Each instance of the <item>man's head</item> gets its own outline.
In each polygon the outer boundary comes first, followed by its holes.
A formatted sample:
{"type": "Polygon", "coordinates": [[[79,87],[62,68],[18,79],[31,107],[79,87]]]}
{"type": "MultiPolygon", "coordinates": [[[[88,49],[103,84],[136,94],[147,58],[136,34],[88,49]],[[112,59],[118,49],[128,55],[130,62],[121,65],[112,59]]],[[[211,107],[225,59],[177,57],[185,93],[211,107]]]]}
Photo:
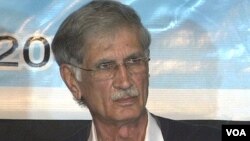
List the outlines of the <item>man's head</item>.
{"type": "Polygon", "coordinates": [[[110,121],[119,120],[126,120],[137,117],[145,110],[148,92],[148,66],[149,54],[150,36],[147,30],[142,24],[135,11],[129,7],[118,2],[112,1],[93,1],[71,14],[63,23],[56,34],[52,43],[52,47],[56,60],[60,67],[61,76],[72,93],[77,100],[88,107],[93,117],[102,118],[110,121]]]}

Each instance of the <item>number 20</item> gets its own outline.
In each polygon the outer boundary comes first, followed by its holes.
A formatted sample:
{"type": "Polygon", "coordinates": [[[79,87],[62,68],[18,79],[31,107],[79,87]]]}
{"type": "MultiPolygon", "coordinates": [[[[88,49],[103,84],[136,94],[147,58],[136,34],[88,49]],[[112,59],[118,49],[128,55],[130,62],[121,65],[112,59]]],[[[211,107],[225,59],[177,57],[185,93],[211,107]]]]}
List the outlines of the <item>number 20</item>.
{"type": "MultiPolygon", "coordinates": [[[[47,64],[49,60],[50,56],[50,46],[47,40],[43,37],[39,36],[40,37],[30,37],[26,42],[23,49],[23,56],[24,60],[29,66],[34,67],[41,67],[47,64]],[[30,59],[30,55],[29,54],[30,50],[30,46],[34,41],[38,41],[42,43],[44,48],[44,54],[43,59],[41,62],[35,63],[30,59]]],[[[13,53],[16,49],[18,47],[18,43],[16,39],[10,36],[0,36],[0,42],[3,41],[10,41],[11,43],[11,47],[6,51],[1,54],[0,55],[0,61],[0,66],[18,66],[18,62],[11,62],[9,61],[3,62],[1,60],[3,60],[4,58],[8,59],[6,58],[13,53]]]]}

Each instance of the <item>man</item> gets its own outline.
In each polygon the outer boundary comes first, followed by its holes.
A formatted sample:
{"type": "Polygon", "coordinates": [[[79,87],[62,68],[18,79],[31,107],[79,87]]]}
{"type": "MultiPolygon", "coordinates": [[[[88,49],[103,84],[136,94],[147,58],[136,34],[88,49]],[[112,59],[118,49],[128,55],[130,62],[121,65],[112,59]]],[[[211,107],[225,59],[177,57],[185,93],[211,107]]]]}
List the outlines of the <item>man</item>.
{"type": "Polygon", "coordinates": [[[147,101],[148,94],[149,74],[148,66],[149,56],[150,34],[142,24],[135,11],[129,7],[118,2],[112,1],[92,1],[69,16],[61,25],[53,40],[52,47],[56,60],[60,67],[60,71],[62,78],[79,104],[84,105],[89,109],[93,119],[91,123],[67,139],[69,141],[150,141],[154,140],[159,141],[215,141],[220,139],[220,133],[216,130],[210,128],[195,126],[155,116],[148,112],[145,106],[147,101]]]}

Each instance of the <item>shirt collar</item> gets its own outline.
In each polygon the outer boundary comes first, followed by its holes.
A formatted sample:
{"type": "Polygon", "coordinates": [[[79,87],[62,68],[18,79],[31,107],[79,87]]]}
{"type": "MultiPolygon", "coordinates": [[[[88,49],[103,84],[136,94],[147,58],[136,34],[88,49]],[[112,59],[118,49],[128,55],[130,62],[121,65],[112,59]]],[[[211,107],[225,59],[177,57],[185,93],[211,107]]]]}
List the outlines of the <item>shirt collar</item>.
{"type": "MultiPolygon", "coordinates": [[[[150,113],[148,111],[148,120],[146,132],[145,141],[164,141],[161,131],[161,130],[156,121],[150,113]]],[[[88,141],[98,141],[97,138],[96,129],[93,121],[92,120],[92,124],[89,139],[88,137],[88,141]]]]}
{"type": "Polygon", "coordinates": [[[88,139],[88,141],[98,141],[97,138],[96,129],[93,121],[92,119],[91,132],[90,130],[90,135],[88,139]]]}
{"type": "Polygon", "coordinates": [[[164,141],[161,130],[153,116],[148,112],[148,123],[146,131],[145,141],[164,141]]]}

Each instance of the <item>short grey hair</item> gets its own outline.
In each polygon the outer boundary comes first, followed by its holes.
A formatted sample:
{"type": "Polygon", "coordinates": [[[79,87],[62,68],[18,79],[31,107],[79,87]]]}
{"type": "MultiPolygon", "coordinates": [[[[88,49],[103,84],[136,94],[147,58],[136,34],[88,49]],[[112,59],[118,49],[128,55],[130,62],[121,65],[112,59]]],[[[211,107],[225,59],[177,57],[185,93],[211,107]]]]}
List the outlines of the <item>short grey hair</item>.
{"type": "Polygon", "coordinates": [[[128,6],[116,1],[101,0],[103,1],[93,1],[85,5],[67,17],[65,21],[61,25],[56,33],[52,42],[52,50],[54,54],[56,61],[60,67],[61,64],[69,64],[78,65],[83,63],[84,55],[84,50],[87,49],[88,43],[87,43],[91,38],[95,38],[100,37],[107,35],[111,35],[115,32],[120,28],[124,27],[128,27],[137,32],[140,41],[139,41],[145,53],[149,56],[149,47],[151,40],[150,35],[147,29],[143,25],[140,18],[134,10],[128,6]]]}

